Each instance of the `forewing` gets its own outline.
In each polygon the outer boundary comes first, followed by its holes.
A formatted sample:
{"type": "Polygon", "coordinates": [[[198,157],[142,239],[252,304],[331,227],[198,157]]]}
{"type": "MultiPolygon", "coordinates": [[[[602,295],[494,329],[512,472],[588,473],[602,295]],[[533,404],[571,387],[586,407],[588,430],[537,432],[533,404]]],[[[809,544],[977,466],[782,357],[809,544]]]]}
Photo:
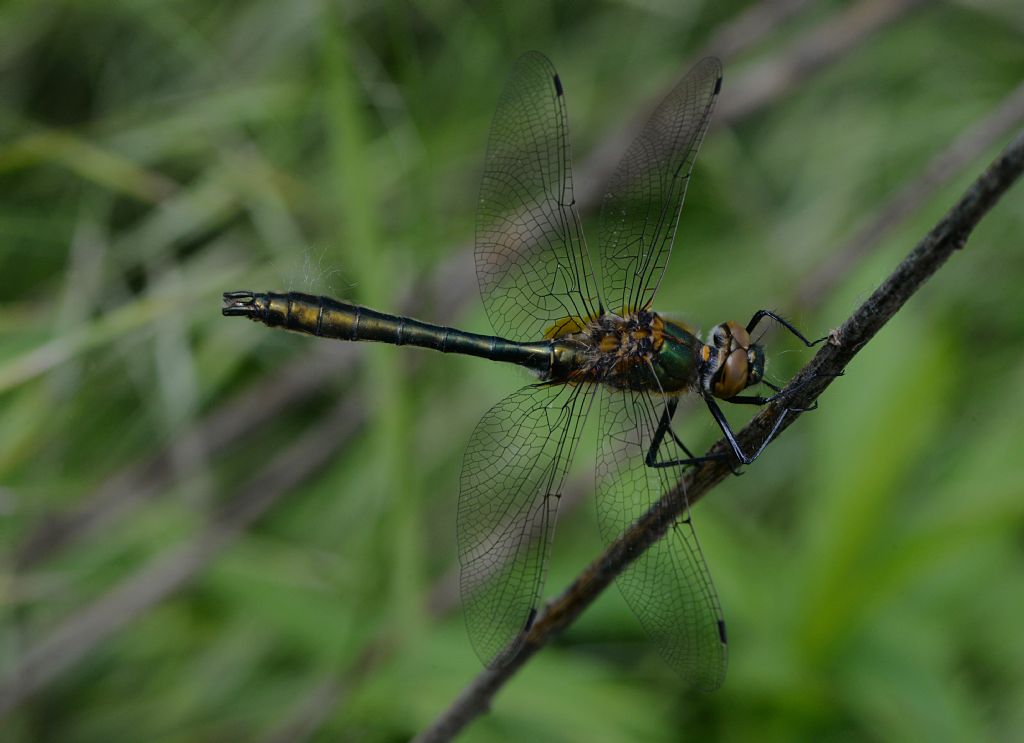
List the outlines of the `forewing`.
{"type": "MultiPolygon", "coordinates": [[[[695,687],[708,691],[719,687],[724,677],[726,662],[725,621],[687,509],[662,538],[647,549],[616,579],[622,595],[667,662],[695,687]]],[[[644,459],[658,425],[661,409],[648,392],[605,388],[602,392],[597,467],[597,507],[601,534],[607,542],[613,541],[675,484],[678,468],[648,468],[644,459]]],[[[683,456],[672,447],[663,449],[660,459],[683,456]]]]}
{"type": "Polygon", "coordinates": [[[607,309],[619,314],[650,306],[668,262],[690,174],[709,122],[722,80],[721,63],[715,58],[704,58],[692,69],[657,108],[618,166],[608,184],[602,207],[600,229],[602,287],[607,309]]]}
{"type": "Polygon", "coordinates": [[[598,290],[574,202],[567,117],[561,83],[550,61],[540,53],[531,52],[518,59],[501,95],[491,127],[477,212],[475,260],[479,287],[491,323],[496,333],[514,340],[537,340],[560,319],[596,314],[599,307],[598,290]]]}
{"type": "Polygon", "coordinates": [[[532,620],[544,579],[547,558],[563,481],[575,450],[592,397],[591,388],[562,385],[529,385],[510,395],[487,412],[473,432],[463,462],[458,517],[458,543],[461,569],[460,585],[467,628],[474,649],[486,666],[499,666],[518,648],[517,639],[532,620]]]}

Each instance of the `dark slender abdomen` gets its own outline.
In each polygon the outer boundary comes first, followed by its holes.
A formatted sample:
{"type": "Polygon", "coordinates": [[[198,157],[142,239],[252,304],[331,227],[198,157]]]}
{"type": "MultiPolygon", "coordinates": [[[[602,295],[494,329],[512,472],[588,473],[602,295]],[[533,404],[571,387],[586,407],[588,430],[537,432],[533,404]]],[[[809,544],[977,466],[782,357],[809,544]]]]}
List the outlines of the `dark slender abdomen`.
{"type": "Polygon", "coordinates": [[[434,349],[446,353],[459,353],[526,366],[546,376],[550,374],[554,357],[553,342],[520,343],[493,336],[479,335],[402,316],[392,315],[325,297],[295,293],[266,293],[233,292],[225,294],[224,316],[244,316],[272,327],[279,327],[321,337],[353,341],[374,341],[398,345],[408,345],[434,349]]]}

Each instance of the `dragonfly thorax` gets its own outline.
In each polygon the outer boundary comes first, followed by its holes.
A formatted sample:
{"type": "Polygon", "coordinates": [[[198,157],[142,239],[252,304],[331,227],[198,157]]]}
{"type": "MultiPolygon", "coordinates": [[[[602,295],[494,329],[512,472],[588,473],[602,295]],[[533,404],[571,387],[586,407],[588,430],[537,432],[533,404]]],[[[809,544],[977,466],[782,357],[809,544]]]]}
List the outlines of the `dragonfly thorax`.
{"type": "Polygon", "coordinates": [[[689,330],[650,311],[641,310],[621,315],[605,314],[598,317],[562,322],[550,336],[555,341],[556,361],[550,376],[551,381],[584,382],[603,384],[622,389],[634,389],[674,395],[696,388],[699,381],[700,351],[704,344],[689,330]]]}

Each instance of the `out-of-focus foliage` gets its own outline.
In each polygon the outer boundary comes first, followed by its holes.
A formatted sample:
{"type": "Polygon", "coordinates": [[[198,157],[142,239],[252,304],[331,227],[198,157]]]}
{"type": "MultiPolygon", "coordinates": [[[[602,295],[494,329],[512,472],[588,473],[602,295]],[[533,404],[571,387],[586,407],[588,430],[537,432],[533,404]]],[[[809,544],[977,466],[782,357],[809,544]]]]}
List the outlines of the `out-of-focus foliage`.
{"type": "MultiPolygon", "coordinates": [[[[366,416],[322,468],[243,533],[227,535],[180,588],[126,621],[0,722],[4,741],[255,740],[295,718],[316,724],[314,740],[399,740],[427,724],[479,669],[456,611],[432,617],[426,597],[454,564],[454,523],[461,452],[477,418],[524,376],[477,361],[390,347],[360,348],[360,362],[223,450],[183,436],[242,394],[303,357],[326,364],[316,341],[221,317],[219,292],[242,288],[320,290],[390,310],[443,264],[468,277],[476,191],[489,119],[506,73],[518,53],[536,47],[553,57],[566,87],[577,161],[677,75],[690,54],[745,5],[740,2],[508,4],[361,2],[21,2],[0,5],[0,549],[8,556],[51,514],[93,508],[110,478],[168,448],[173,476],[79,540],[27,567],[6,559],[0,582],[0,672],[10,673],[36,643],[112,590],[175,555],[193,550],[218,506],[236,500],[252,475],[348,395],[366,416]],[[347,678],[322,714],[302,708],[328,678],[347,678]]],[[[470,740],[1006,740],[1024,737],[1024,474],[1020,455],[1024,409],[1024,194],[1018,186],[981,225],[967,246],[896,318],[822,398],[760,461],[699,504],[694,517],[730,624],[731,664],[724,689],[713,695],[688,695],[654,654],[618,594],[610,592],[500,693],[492,714],[466,731],[470,740]]],[[[765,307],[791,308],[793,288],[892,193],[1024,78],[1024,15],[1018,2],[933,4],[893,24],[759,114],[710,135],[695,169],[676,249],[657,306],[706,326],[765,307]]],[[[984,166],[986,156],[931,201],[847,276],[826,303],[792,318],[812,336],[839,324],[984,166]]],[[[559,523],[547,591],[558,591],[600,549],[588,500],[559,523]]],[[[845,6],[818,3],[726,68],[725,99],[731,81],[845,6]]],[[[783,380],[809,355],[773,333],[772,374],[783,380]]],[[[692,405],[682,428],[698,449],[718,436],[704,412],[692,405]]],[[[473,293],[455,318],[470,331],[488,331],[473,293]]],[[[592,447],[585,438],[576,467],[578,481],[591,488],[592,447]]],[[[432,320],[440,309],[412,297],[418,315],[432,320]]]]}

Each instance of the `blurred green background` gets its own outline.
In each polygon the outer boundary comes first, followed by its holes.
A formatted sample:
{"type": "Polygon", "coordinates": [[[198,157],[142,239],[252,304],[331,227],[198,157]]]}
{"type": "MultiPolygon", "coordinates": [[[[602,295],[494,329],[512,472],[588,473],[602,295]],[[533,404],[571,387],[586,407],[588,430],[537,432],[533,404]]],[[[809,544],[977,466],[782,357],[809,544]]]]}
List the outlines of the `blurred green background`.
{"type": "MultiPolygon", "coordinates": [[[[601,149],[711,45],[726,59],[719,114],[696,166],[673,259],[656,307],[705,327],[768,306],[785,312],[812,337],[841,324],[1011,136],[1000,134],[812,301],[797,301],[811,276],[961,133],[996,109],[1024,78],[1024,8],[1015,0],[934,3],[536,2],[56,2],[21,0],[0,5],[0,673],[0,736],[6,741],[404,740],[428,723],[479,670],[453,592],[456,499],[462,450],[478,417],[527,378],[518,371],[423,351],[329,343],[220,317],[220,292],[235,289],[316,291],[489,333],[472,275],[473,212],[490,116],[513,59],[533,47],[552,57],[565,85],[575,146],[577,193],[599,191],[601,149]],[[750,41],[729,49],[724,30],[743,28],[750,41]]],[[[1024,740],[1024,423],[1024,191],[1018,185],[977,229],[967,246],[909,303],[822,398],[741,478],[731,479],[696,507],[695,522],[729,623],[731,656],[725,687],[714,695],[691,694],[653,652],[622,599],[612,590],[498,694],[492,713],[467,729],[466,740],[1024,740]]],[[[592,512],[593,439],[583,441],[554,545],[546,595],[559,591],[601,549],[592,512]]],[[[768,336],[771,377],[784,381],[810,356],[777,331],[768,336]]],[[[693,405],[680,427],[699,451],[719,436],[707,413],[693,405]]]]}

